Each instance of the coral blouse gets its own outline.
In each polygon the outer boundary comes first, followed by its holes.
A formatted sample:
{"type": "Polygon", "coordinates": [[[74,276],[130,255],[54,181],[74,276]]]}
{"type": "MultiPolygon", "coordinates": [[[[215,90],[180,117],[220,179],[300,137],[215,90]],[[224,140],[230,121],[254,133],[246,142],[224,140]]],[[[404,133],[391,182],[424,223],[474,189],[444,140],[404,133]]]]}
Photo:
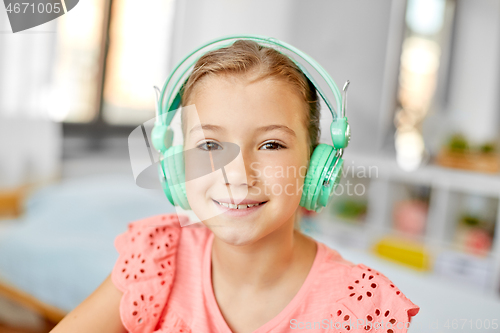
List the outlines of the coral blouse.
{"type": "MultiPolygon", "coordinates": [[[[232,333],[220,311],[213,291],[211,277],[211,252],[214,235],[209,229],[200,223],[181,227],[181,222],[189,221],[187,216],[169,214],[150,217],[129,223],[127,231],[117,236],[114,243],[119,255],[111,274],[112,281],[123,294],[120,304],[120,314],[123,325],[131,333],[169,332],[200,333],[207,332],[232,333]]],[[[406,332],[411,318],[418,313],[419,307],[413,303],[383,274],[362,264],[355,265],[343,259],[339,253],[317,241],[317,253],[310,271],[299,291],[288,305],[273,319],[257,329],[253,333],[276,332],[378,332],[385,333],[406,332]]]]}

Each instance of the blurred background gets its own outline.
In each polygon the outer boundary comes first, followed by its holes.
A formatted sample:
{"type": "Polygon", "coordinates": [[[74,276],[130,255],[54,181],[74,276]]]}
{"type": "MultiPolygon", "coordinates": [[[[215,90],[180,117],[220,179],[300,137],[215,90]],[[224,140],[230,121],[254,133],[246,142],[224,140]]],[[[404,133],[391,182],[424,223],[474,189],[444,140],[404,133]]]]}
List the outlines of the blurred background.
{"type": "MultiPolygon", "coordinates": [[[[108,275],[118,256],[112,242],[131,220],[175,211],[161,191],[143,189],[135,185],[126,144],[131,130],[154,117],[153,85],[161,86],[171,70],[183,56],[202,43],[227,34],[260,34],[278,38],[299,48],[321,63],[340,87],[349,78],[350,84],[347,112],[353,136],[345,155],[344,176],[332,204],[319,213],[303,211],[302,230],[340,252],[346,260],[366,264],[386,274],[410,300],[421,307],[409,332],[447,332],[466,322],[465,331],[500,331],[500,201],[500,103],[500,0],[277,0],[273,1],[213,0],[152,0],[145,2],[126,0],[85,0],[63,16],[44,24],[13,35],[5,9],[0,9],[0,332],[48,332],[64,315],[86,298],[108,275]]],[[[322,109],[322,143],[332,143],[328,133],[331,115],[322,109]]]]}

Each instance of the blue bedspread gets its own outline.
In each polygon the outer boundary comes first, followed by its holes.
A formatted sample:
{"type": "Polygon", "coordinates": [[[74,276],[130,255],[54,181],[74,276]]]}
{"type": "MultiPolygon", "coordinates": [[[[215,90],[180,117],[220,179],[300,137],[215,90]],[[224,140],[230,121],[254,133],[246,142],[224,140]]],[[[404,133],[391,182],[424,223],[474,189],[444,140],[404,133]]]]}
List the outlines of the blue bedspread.
{"type": "Polygon", "coordinates": [[[68,311],[72,309],[87,297],[110,273],[118,255],[114,245],[114,238],[120,233],[126,230],[128,222],[152,215],[175,212],[174,208],[161,191],[143,189],[136,186],[132,175],[110,174],[97,175],[65,180],[36,191],[26,202],[24,216],[16,220],[0,221],[0,279],[32,295],[42,301],[68,311]]]}

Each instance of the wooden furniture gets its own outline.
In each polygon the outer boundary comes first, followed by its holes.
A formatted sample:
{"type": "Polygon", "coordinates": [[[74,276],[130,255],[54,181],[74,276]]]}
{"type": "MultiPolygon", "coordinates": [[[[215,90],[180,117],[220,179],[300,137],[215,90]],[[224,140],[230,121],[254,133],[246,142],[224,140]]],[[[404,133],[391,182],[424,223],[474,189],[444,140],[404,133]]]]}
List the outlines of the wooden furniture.
{"type": "Polygon", "coordinates": [[[500,155],[496,153],[465,152],[454,152],[443,148],[436,157],[436,163],[444,167],[490,173],[500,173],[500,155]]]}
{"type": "Polygon", "coordinates": [[[66,314],[66,312],[55,307],[44,303],[29,294],[22,291],[16,288],[7,282],[0,279],[0,296],[4,297],[16,303],[37,313],[48,322],[49,325],[58,323],[66,314]]]}
{"type": "Polygon", "coordinates": [[[0,190],[0,219],[5,218],[16,218],[20,216],[22,212],[22,204],[25,194],[26,190],[25,186],[13,189],[5,190],[0,190]]]}

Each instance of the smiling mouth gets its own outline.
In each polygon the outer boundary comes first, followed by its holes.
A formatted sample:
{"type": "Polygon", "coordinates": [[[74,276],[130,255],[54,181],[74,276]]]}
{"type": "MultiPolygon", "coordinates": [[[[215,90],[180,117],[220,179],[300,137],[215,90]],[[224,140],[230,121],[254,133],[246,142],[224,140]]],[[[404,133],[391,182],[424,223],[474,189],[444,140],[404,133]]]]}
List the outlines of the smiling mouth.
{"type": "Polygon", "coordinates": [[[221,206],[232,209],[244,210],[245,209],[251,208],[257,206],[263,205],[264,204],[268,202],[266,201],[260,203],[254,204],[235,205],[237,204],[223,203],[219,202],[213,199],[212,199],[213,201],[221,206]]]}

